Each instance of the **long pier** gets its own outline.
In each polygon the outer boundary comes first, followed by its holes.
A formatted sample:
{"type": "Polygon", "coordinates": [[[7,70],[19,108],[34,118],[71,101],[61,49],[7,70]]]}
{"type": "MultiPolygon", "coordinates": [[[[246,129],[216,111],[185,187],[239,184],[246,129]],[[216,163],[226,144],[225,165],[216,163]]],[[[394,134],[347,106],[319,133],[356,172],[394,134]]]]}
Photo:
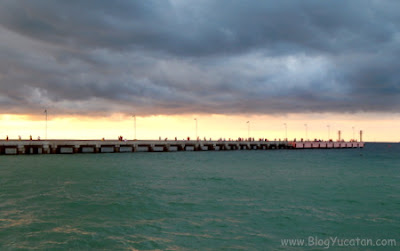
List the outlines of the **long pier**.
{"type": "Polygon", "coordinates": [[[290,141],[220,141],[172,140],[86,140],[0,140],[0,155],[38,154],[64,154],[87,153],[111,153],[144,152],[164,152],[187,151],[216,151],[239,150],[260,150],[283,149],[329,149],[352,148],[364,148],[364,142],[355,142],[309,141],[302,142],[290,141]]]}

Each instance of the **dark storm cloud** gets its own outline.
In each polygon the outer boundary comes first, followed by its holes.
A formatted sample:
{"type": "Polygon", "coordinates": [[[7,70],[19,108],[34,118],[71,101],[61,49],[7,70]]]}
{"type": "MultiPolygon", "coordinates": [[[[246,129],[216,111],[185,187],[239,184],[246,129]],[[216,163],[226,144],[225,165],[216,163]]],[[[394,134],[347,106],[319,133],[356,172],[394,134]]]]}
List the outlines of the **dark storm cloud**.
{"type": "Polygon", "coordinates": [[[397,111],[400,107],[400,65],[398,61],[400,36],[400,2],[396,1],[263,1],[185,1],[181,0],[111,1],[35,1],[1,0],[0,6],[0,108],[2,113],[20,113],[33,112],[47,106],[60,113],[100,113],[120,112],[142,114],[217,113],[252,113],[397,111]]]}

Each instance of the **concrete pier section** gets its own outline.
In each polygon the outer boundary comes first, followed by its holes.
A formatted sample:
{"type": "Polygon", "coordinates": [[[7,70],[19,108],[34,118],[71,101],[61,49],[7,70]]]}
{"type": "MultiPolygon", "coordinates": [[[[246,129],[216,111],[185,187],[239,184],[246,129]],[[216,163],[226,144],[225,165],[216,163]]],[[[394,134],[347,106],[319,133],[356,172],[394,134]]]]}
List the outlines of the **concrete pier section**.
{"type": "Polygon", "coordinates": [[[364,148],[364,142],[345,142],[307,141],[303,142],[289,141],[215,141],[167,140],[165,141],[157,140],[63,140],[0,140],[0,155],[37,154],[54,154],[97,153],[116,153],[139,152],[165,152],[188,151],[214,151],[259,150],[282,149],[329,149],[352,148],[364,148]]]}

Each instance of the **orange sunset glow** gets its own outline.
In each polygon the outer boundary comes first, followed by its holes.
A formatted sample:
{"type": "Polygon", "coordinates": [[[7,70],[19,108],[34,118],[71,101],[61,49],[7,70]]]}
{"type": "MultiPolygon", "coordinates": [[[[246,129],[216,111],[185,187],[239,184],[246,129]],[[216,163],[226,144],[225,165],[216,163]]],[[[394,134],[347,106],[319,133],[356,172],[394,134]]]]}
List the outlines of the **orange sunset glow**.
{"type": "MultiPolygon", "coordinates": [[[[355,139],[359,140],[359,131],[364,130],[363,141],[370,141],[394,142],[400,139],[398,131],[400,124],[400,116],[388,115],[378,120],[374,119],[375,115],[346,114],[342,115],[336,114],[290,114],[283,116],[251,115],[253,116],[205,114],[174,115],[168,115],[136,117],[136,129],[137,139],[172,139],[176,137],[179,139],[196,138],[195,118],[197,118],[198,126],[198,135],[201,139],[205,137],[215,139],[223,138],[230,139],[245,138],[249,136],[254,138],[281,139],[285,138],[285,122],[287,126],[288,139],[306,139],[306,133],[309,140],[318,139],[327,140],[329,135],[330,139],[337,140],[337,130],[341,130],[343,139],[348,140],[353,139],[353,130],[355,139]]],[[[102,139],[116,139],[120,135],[127,139],[134,139],[134,120],[132,116],[117,114],[107,117],[52,116],[49,114],[47,125],[47,131],[48,139],[102,139]]],[[[2,121],[0,135],[2,139],[6,137],[28,139],[31,134],[34,139],[45,138],[46,123],[44,117],[37,116],[33,117],[20,115],[1,115],[2,121]]]]}

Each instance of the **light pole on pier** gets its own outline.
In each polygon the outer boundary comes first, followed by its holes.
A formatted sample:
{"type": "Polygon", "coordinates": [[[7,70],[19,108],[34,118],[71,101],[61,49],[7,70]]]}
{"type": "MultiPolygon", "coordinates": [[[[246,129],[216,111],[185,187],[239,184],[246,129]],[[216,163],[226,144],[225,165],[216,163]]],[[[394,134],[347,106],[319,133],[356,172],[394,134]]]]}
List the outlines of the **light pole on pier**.
{"type": "Polygon", "coordinates": [[[285,140],[287,141],[288,140],[287,135],[287,125],[288,124],[284,123],[285,129],[285,140]]]}
{"type": "Polygon", "coordinates": [[[195,122],[195,126],[196,140],[198,139],[198,122],[197,118],[194,118],[195,122]]]}
{"type": "Polygon", "coordinates": [[[48,114],[47,109],[44,110],[45,116],[45,138],[47,141],[47,126],[48,114]]]}
{"type": "Polygon", "coordinates": [[[308,140],[308,125],[306,124],[304,124],[305,128],[306,136],[306,140],[308,140]]]}
{"type": "Polygon", "coordinates": [[[330,125],[327,125],[328,129],[328,142],[330,139],[330,125]]]}
{"type": "Polygon", "coordinates": [[[138,139],[137,138],[136,135],[137,137],[136,132],[136,115],[131,116],[134,118],[134,140],[138,139]]]}
{"type": "Polygon", "coordinates": [[[250,121],[245,122],[248,124],[248,141],[250,138],[250,121]]]}

